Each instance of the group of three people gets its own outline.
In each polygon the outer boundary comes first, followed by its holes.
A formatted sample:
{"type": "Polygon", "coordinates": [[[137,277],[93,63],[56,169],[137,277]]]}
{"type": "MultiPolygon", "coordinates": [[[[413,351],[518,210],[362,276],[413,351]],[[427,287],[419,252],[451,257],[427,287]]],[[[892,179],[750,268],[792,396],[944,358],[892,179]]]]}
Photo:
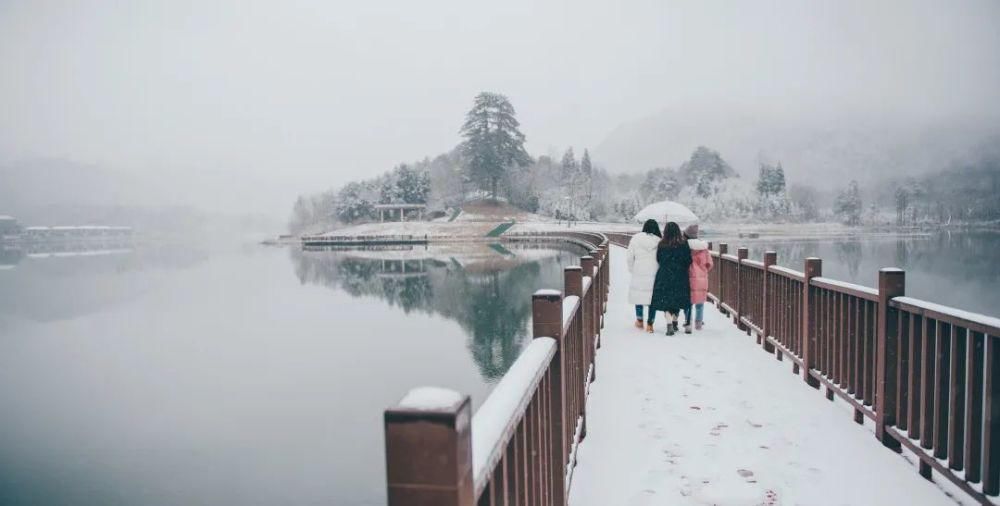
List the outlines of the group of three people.
{"type": "Polygon", "coordinates": [[[635,305],[636,316],[635,327],[643,329],[643,311],[646,306],[645,330],[652,334],[656,311],[663,311],[671,317],[665,334],[673,335],[679,330],[678,319],[681,312],[685,315],[684,333],[692,333],[692,322],[697,330],[703,329],[703,311],[708,289],[708,272],[713,268],[713,262],[706,242],[698,239],[698,225],[690,225],[682,231],[676,222],[667,222],[662,234],[657,221],[650,219],[645,222],[641,233],[634,235],[630,241],[627,252],[628,265],[631,276],[629,295],[629,302],[635,305]]]}

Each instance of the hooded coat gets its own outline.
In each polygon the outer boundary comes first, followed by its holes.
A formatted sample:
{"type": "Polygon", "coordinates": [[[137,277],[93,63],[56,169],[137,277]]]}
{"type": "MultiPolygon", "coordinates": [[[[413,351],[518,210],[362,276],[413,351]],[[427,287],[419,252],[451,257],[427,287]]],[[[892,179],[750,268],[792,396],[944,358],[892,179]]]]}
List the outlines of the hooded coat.
{"type": "Polygon", "coordinates": [[[686,241],[679,245],[658,247],[657,252],[657,261],[659,266],[654,283],[653,296],[651,305],[654,310],[677,314],[684,308],[689,308],[691,304],[691,296],[689,274],[689,269],[692,262],[691,250],[686,241]]]}
{"type": "Polygon", "coordinates": [[[656,252],[660,237],[649,233],[639,233],[632,236],[627,249],[627,264],[631,276],[628,299],[630,304],[639,305],[650,305],[653,293],[653,287],[658,267],[656,252]]]}
{"type": "Polygon", "coordinates": [[[691,251],[692,261],[689,271],[689,279],[691,295],[691,304],[698,304],[705,303],[707,299],[708,287],[708,273],[713,267],[713,261],[709,251],[707,242],[697,239],[688,239],[688,245],[691,251]]]}

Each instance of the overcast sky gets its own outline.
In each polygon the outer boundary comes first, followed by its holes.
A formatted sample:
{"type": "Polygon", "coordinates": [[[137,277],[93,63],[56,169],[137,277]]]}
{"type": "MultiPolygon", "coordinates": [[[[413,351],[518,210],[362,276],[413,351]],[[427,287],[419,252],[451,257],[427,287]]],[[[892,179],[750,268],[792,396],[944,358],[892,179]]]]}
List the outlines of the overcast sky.
{"type": "Polygon", "coordinates": [[[0,161],[45,156],[96,164],[138,175],[167,174],[180,192],[206,208],[286,213],[297,193],[315,191],[382,172],[396,163],[446,151],[459,142],[457,131],[475,93],[487,89],[508,94],[516,107],[532,153],[596,145],[616,126],[680,103],[722,108],[733,105],[819,116],[830,111],[873,109],[892,115],[961,115],[1000,110],[1000,0],[916,1],[591,1],[315,1],[91,1],[0,0],[0,161]]]}

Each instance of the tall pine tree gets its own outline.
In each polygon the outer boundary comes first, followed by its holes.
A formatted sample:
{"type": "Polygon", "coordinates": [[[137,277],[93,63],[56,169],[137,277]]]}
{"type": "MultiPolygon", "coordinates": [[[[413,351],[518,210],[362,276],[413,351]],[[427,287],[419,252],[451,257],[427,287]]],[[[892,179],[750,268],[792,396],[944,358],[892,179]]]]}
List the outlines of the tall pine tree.
{"type": "Polygon", "coordinates": [[[564,154],[561,161],[561,175],[564,184],[569,184],[575,176],[578,170],[578,164],[575,158],[575,154],[573,148],[569,147],[564,154]]]}
{"type": "Polygon", "coordinates": [[[497,186],[511,166],[523,167],[532,161],[524,148],[525,136],[520,132],[514,109],[507,97],[501,94],[488,92],[482,92],[475,97],[472,109],[468,112],[460,133],[465,139],[461,147],[471,179],[476,182],[481,190],[488,190],[493,198],[497,198],[497,186]]]}
{"type": "Polygon", "coordinates": [[[593,198],[593,168],[589,152],[586,148],[580,162],[580,168],[579,172],[580,180],[579,184],[581,196],[585,202],[586,209],[590,210],[593,198]]]}

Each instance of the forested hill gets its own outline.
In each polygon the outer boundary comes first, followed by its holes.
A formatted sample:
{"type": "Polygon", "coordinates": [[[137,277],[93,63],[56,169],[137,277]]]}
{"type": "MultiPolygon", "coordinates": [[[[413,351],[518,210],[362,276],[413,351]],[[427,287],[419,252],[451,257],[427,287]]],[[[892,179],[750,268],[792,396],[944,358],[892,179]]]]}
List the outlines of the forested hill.
{"type": "Polygon", "coordinates": [[[746,176],[753,177],[760,162],[781,161],[792,180],[808,180],[815,184],[828,181],[836,186],[853,177],[863,183],[874,182],[903,174],[913,176],[938,171],[959,161],[970,159],[989,147],[1000,143],[1000,118],[932,118],[894,119],[868,114],[836,114],[819,121],[809,118],[757,112],[739,108],[704,110],[694,107],[668,109],[618,126],[594,149],[594,159],[613,173],[632,172],[671,164],[688,156],[695,145],[706,145],[718,150],[737,171],[746,176]]]}

